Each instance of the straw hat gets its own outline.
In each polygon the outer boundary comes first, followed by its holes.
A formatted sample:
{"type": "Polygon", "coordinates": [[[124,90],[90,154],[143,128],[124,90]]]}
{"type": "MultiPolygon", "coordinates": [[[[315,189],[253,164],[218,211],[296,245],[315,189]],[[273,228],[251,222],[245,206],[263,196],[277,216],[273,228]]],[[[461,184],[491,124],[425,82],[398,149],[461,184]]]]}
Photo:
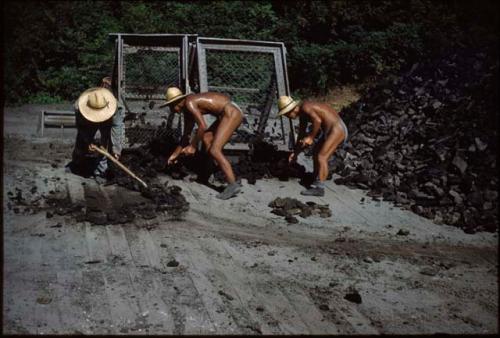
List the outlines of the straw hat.
{"type": "Polygon", "coordinates": [[[168,88],[166,93],[165,95],[167,102],[160,106],[160,108],[164,107],[181,99],[187,96],[189,94],[182,94],[182,92],[179,88],[175,87],[171,87],[169,88],[168,88]]]}
{"type": "Polygon", "coordinates": [[[91,88],[83,92],[78,99],[78,108],[83,117],[89,121],[96,123],[105,121],[112,117],[116,111],[117,107],[117,100],[109,90],[101,87],[94,87],[96,88],[91,88]]]}
{"type": "Polygon", "coordinates": [[[290,96],[281,96],[278,101],[278,110],[279,108],[278,116],[280,116],[286,114],[292,110],[301,103],[298,101],[293,100],[290,96]]]}

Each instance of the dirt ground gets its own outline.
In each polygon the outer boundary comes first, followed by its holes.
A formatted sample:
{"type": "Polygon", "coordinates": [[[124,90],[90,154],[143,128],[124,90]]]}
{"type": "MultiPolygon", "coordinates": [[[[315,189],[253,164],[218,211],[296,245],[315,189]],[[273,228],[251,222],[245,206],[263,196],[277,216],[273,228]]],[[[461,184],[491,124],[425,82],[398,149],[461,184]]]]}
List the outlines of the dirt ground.
{"type": "Polygon", "coordinates": [[[244,181],[242,194],[225,202],[215,199],[216,191],[198,183],[160,176],[159,181],[180,186],[190,205],[190,210],[179,218],[163,213],[154,218],[113,225],[94,225],[57,212],[48,214],[44,201],[51,194],[66,193],[74,203],[89,203],[84,189],[92,189],[106,201],[139,199],[137,193],[114,186],[99,186],[92,180],[66,173],[63,166],[70,160],[73,132],[50,131],[45,137],[38,137],[33,122],[40,106],[5,110],[3,211],[4,225],[3,333],[55,334],[367,334],[498,333],[498,238],[496,233],[466,234],[458,228],[437,224],[385,202],[374,201],[363,192],[328,182],[325,198],[303,198],[298,180],[283,182],[273,179],[260,180],[253,186],[244,181]],[[274,198],[287,196],[329,205],[333,214],[331,218],[299,217],[299,224],[289,224],[282,217],[272,214],[268,205],[274,198]],[[28,203],[24,206],[9,199],[19,191],[28,203]]]}

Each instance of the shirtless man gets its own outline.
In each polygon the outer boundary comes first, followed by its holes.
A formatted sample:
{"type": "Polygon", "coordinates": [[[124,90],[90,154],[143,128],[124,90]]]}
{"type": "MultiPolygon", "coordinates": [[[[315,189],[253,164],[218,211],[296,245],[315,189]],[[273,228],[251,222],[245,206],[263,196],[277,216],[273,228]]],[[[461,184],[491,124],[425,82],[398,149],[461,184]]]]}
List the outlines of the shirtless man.
{"type": "Polygon", "coordinates": [[[243,119],[243,114],[240,108],[226,95],[220,93],[210,92],[184,95],[178,88],[172,87],[167,90],[166,96],[167,102],[160,107],[169,106],[172,111],[184,114],[184,132],[180,144],[174,151],[167,161],[167,165],[177,162],[179,156],[191,156],[196,152],[197,146],[201,139],[206,149],[209,154],[217,163],[225,175],[228,184],[224,191],[216,196],[217,198],[225,200],[234,196],[241,190],[241,185],[236,180],[231,164],[224,155],[222,151],[223,147],[229,140],[233,133],[240,125],[243,119]],[[210,114],[218,119],[208,128],[203,115],[210,114]],[[196,122],[198,128],[193,138],[190,141],[190,136],[196,122]]]}
{"type": "Polygon", "coordinates": [[[292,119],[299,117],[299,124],[298,141],[293,152],[289,155],[289,162],[296,161],[298,154],[307,147],[312,145],[316,136],[317,136],[321,129],[322,133],[320,138],[316,144],[313,152],[315,181],[310,188],[301,192],[302,195],[313,196],[324,196],[324,182],[327,178],[328,174],[328,161],[342,141],[346,142],[348,134],[347,127],[336,111],[328,105],[324,103],[308,101],[301,102],[293,100],[290,96],[281,96],[278,101],[278,116],[284,115],[292,119]],[[306,136],[306,129],[308,122],[312,122],[312,131],[306,136]]]}

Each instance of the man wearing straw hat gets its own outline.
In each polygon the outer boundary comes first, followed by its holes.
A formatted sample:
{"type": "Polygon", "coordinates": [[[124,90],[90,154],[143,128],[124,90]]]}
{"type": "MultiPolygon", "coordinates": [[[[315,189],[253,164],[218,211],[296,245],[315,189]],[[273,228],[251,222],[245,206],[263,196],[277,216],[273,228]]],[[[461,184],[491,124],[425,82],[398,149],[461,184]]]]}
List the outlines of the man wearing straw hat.
{"type": "Polygon", "coordinates": [[[95,134],[99,129],[101,137],[101,145],[103,146],[118,159],[121,153],[124,136],[124,125],[123,118],[124,110],[122,105],[118,103],[111,91],[111,80],[108,76],[102,79],[100,87],[91,88],[83,92],[75,103],[75,111],[77,131],[76,141],[72,156],[72,161],[68,166],[73,173],[80,174],[84,176],[94,176],[99,183],[104,183],[107,169],[107,159],[103,156],[96,156],[89,147],[94,141],[95,134]]]}
{"type": "Polygon", "coordinates": [[[281,96],[278,101],[278,117],[283,115],[293,119],[299,118],[299,124],[298,141],[293,152],[289,155],[289,162],[296,161],[298,154],[306,148],[312,145],[316,136],[321,132],[321,134],[313,150],[313,154],[314,174],[315,180],[311,187],[301,192],[302,195],[313,196],[324,196],[324,182],[327,178],[328,174],[328,160],[332,157],[338,146],[342,141],[346,142],[348,134],[347,127],[336,111],[328,105],[324,103],[308,101],[303,102],[295,100],[288,96],[281,96]],[[310,121],[312,125],[310,133],[306,135],[306,127],[310,121]]]}
{"type": "Polygon", "coordinates": [[[184,114],[184,132],[179,146],[176,148],[167,161],[167,165],[177,162],[179,156],[190,156],[195,153],[199,142],[201,140],[210,156],[215,160],[225,175],[228,184],[224,191],[215,197],[225,200],[234,196],[241,190],[241,185],[236,180],[231,164],[224,155],[222,151],[223,147],[229,140],[233,133],[240,125],[243,119],[243,114],[240,108],[226,95],[220,93],[210,92],[195,94],[183,94],[177,87],[169,87],[166,93],[166,98],[167,102],[160,107],[164,107],[168,105],[171,111],[184,114]],[[209,128],[203,116],[206,114],[214,115],[217,119],[209,128]],[[199,127],[190,141],[190,136],[195,124],[199,127]]]}

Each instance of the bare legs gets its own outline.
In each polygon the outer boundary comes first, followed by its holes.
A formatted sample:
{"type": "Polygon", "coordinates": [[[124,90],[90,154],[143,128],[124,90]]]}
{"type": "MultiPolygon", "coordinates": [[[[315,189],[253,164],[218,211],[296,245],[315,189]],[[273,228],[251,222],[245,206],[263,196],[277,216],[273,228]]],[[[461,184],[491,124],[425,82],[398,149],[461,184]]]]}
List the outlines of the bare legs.
{"type": "Polygon", "coordinates": [[[314,177],[317,177],[317,181],[313,184],[313,188],[302,191],[301,194],[311,196],[324,196],[324,189],[323,182],[328,178],[328,161],[332,156],[340,143],[345,139],[345,132],[341,126],[337,124],[330,133],[326,136],[326,140],[315,147],[313,156],[314,164],[314,177]]]}
{"type": "Polygon", "coordinates": [[[204,134],[203,141],[206,149],[210,155],[217,163],[225,175],[228,183],[230,184],[234,183],[236,179],[231,165],[223,153],[222,150],[224,146],[230,139],[234,131],[238,128],[242,121],[243,117],[241,112],[230,104],[228,104],[225,109],[223,117],[218,121],[214,122],[204,134]]]}
{"type": "Polygon", "coordinates": [[[339,144],[343,141],[345,137],[345,133],[342,127],[338,124],[336,124],[331,132],[321,146],[317,154],[315,154],[315,170],[318,176],[319,181],[326,181],[328,174],[328,162],[329,158],[333,155],[339,144]]]}

